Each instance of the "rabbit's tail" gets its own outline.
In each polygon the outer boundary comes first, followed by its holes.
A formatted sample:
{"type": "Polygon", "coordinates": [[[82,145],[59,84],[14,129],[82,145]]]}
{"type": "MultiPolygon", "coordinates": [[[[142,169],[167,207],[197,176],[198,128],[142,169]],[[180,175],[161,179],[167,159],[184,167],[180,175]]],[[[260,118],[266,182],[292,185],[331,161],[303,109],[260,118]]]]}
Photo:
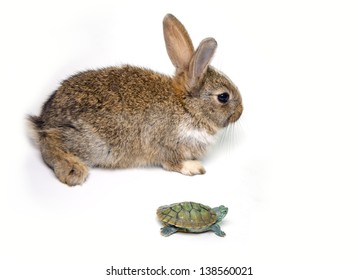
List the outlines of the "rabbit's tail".
{"type": "Polygon", "coordinates": [[[41,117],[35,116],[28,116],[27,120],[26,118],[27,124],[27,131],[29,136],[33,142],[34,143],[37,145],[39,144],[40,136],[39,131],[41,130],[43,123],[43,122],[41,119],[41,117]]]}
{"type": "Polygon", "coordinates": [[[86,179],[88,175],[88,167],[75,155],[71,153],[64,147],[61,136],[62,132],[60,128],[43,128],[44,123],[40,117],[30,116],[28,119],[30,126],[32,137],[39,147],[44,161],[54,170],[54,172],[60,181],[70,186],[82,184],[86,179]]]}

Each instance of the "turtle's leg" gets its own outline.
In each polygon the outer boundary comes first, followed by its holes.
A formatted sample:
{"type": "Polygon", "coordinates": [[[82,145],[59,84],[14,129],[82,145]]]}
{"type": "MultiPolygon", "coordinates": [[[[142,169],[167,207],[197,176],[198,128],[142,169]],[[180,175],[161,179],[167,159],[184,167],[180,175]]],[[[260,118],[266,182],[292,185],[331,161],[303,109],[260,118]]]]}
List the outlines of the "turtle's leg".
{"type": "Polygon", "coordinates": [[[221,237],[224,237],[226,235],[225,232],[223,232],[218,224],[212,224],[214,225],[210,226],[210,230],[211,230],[217,235],[221,237]]]}
{"type": "Polygon", "coordinates": [[[161,229],[161,234],[166,237],[169,236],[174,233],[178,231],[178,228],[177,228],[173,226],[167,225],[169,226],[166,226],[162,228],[161,229]]]}

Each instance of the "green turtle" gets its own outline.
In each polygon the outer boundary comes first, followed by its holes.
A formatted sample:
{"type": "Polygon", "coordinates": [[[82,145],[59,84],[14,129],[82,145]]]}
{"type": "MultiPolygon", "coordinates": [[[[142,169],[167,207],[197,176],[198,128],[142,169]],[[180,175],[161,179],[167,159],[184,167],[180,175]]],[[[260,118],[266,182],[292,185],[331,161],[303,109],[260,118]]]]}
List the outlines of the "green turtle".
{"type": "Polygon", "coordinates": [[[221,237],[225,236],[225,234],[221,229],[218,223],[221,222],[228,212],[228,208],[222,205],[218,207],[212,208],[196,202],[183,202],[179,203],[176,203],[169,205],[162,206],[157,209],[157,215],[160,220],[165,226],[161,230],[161,234],[164,236],[168,236],[178,231],[184,232],[201,233],[199,232],[213,231],[217,235],[221,237]]]}

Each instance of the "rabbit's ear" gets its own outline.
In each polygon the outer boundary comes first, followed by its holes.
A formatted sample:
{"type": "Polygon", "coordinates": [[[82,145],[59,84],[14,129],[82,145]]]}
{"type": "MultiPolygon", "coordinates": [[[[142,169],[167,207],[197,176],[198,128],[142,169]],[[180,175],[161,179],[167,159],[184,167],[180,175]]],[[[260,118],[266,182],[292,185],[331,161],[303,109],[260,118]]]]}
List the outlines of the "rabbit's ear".
{"type": "Polygon", "coordinates": [[[189,68],[189,87],[191,88],[195,87],[199,83],[206,72],[210,62],[214,54],[217,47],[217,43],[215,39],[211,38],[207,38],[202,40],[200,44],[194,54],[191,60],[189,68]]]}
{"type": "Polygon", "coordinates": [[[194,52],[194,48],[191,40],[188,33],[185,28],[177,18],[170,14],[167,14],[163,21],[163,26],[164,36],[167,52],[171,61],[176,68],[177,71],[187,71],[194,52]]]}

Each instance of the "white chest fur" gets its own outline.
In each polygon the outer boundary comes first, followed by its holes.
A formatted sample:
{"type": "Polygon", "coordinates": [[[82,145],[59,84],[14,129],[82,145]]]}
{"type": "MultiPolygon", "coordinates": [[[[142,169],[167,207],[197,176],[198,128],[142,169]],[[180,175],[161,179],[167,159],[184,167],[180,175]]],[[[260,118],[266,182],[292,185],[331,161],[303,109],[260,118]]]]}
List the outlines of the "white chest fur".
{"type": "Polygon", "coordinates": [[[199,129],[190,127],[184,125],[180,125],[178,131],[180,139],[186,142],[190,143],[194,145],[210,145],[214,143],[216,139],[216,136],[210,134],[203,129],[199,129]]]}

